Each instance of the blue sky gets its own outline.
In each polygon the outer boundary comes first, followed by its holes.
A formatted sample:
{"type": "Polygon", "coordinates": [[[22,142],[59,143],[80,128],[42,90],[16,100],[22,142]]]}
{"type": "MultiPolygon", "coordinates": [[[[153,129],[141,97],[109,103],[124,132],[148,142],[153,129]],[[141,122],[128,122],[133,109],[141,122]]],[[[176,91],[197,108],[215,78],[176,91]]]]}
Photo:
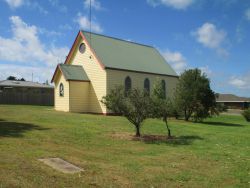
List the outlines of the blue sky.
{"type": "MultiPolygon", "coordinates": [[[[214,91],[224,93],[233,93],[242,96],[250,96],[250,0],[244,0],[125,0],[92,0],[92,31],[103,34],[154,46],[157,48],[179,74],[185,69],[198,67],[210,77],[212,87],[214,91]]],[[[21,77],[31,80],[33,72],[35,81],[43,82],[50,80],[57,64],[63,62],[77,34],[79,29],[89,30],[89,0],[45,0],[41,1],[35,0],[0,0],[0,79],[4,79],[10,75],[21,77]]]]}

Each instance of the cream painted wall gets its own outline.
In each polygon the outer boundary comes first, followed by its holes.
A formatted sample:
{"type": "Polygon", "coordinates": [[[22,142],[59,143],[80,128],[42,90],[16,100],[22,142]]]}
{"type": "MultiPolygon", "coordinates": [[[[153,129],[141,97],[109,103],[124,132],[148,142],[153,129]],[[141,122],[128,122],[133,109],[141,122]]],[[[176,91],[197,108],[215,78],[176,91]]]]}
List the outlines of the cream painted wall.
{"type": "Polygon", "coordinates": [[[106,87],[107,89],[106,80],[106,72],[101,66],[98,62],[98,61],[92,53],[89,47],[86,42],[81,39],[78,42],[77,47],[74,54],[69,62],[69,64],[76,65],[82,65],[90,80],[91,80],[89,88],[90,88],[89,95],[89,97],[88,112],[99,113],[106,113],[106,107],[99,101],[103,98],[102,97],[106,95],[106,87]],[[80,44],[83,42],[86,44],[86,50],[84,54],[80,53],[78,49],[80,44]]]}
{"type": "Polygon", "coordinates": [[[69,81],[68,83],[62,75],[61,72],[57,72],[55,80],[54,96],[55,98],[55,110],[68,112],[69,110],[69,81]],[[64,95],[63,97],[59,95],[59,86],[61,82],[64,86],[64,95]]]}
{"type": "Polygon", "coordinates": [[[150,92],[152,92],[154,83],[158,79],[165,80],[166,86],[166,95],[172,98],[174,90],[178,81],[178,78],[169,76],[164,76],[149,74],[143,73],[139,73],[127,71],[123,71],[107,69],[107,91],[109,91],[115,87],[120,85],[124,86],[125,82],[125,79],[128,75],[131,79],[132,83],[132,88],[135,88],[144,89],[144,81],[147,77],[149,79],[150,83],[150,92]]]}
{"type": "Polygon", "coordinates": [[[70,81],[69,84],[69,111],[72,112],[89,112],[89,107],[90,103],[89,101],[90,87],[90,83],[88,82],[82,82],[74,81],[70,81]]]}

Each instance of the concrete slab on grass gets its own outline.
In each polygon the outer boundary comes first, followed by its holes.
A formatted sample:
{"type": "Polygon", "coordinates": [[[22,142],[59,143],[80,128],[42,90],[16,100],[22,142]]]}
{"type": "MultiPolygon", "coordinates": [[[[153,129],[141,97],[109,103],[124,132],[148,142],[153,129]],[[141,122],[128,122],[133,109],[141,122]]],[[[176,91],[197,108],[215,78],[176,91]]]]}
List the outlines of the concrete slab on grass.
{"type": "Polygon", "coordinates": [[[83,171],[84,171],[84,170],[64,160],[60,158],[46,158],[42,159],[38,159],[38,160],[55,169],[61,172],[66,173],[71,173],[69,174],[77,173],[83,171]]]}

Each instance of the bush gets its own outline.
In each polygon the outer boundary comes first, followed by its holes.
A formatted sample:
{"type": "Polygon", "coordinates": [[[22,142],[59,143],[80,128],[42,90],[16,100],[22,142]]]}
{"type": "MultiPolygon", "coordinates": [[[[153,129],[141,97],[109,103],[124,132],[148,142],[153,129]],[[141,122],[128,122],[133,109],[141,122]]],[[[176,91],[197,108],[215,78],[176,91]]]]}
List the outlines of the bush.
{"type": "Polygon", "coordinates": [[[210,87],[210,81],[206,75],[202,73],[202,71],[198,69],[192,69],[184,71],[180,76],[178,84],[177,83],[176,90],[174,96],[174,106],[178,113],[183,113],[186,121],[188,121],[191,117],[195,121],[201,121],[206,118],[218,113],[216,106],[216,96],[210,87]]]}
{"type": "Polygon", "coordinates": [[[250,108],[246,110],[244,110],[244,112],[242,114],[246,120],[246,121],[250,122],[250,108]]]}
{"type": "Polygon", "coordinates": [[[228,107],[224,104],[222,103],[218,103],[217,102],[216,107],[219,112],[227,112],[228,111],[228,107]]]}
{"type": "Polygon", "coordinates": [[[126,93],[126,97],[125,94],[124,87],[120,86],[111,90],[109,94],[103,98],[101,102],[106,106],[108,110],[112,111],[114,113],[120,114],[127,118],[135,127],[136,129],[136,136],[140,138],[140,130],[141,126],[144,121],[145,120],[150,117],[151,109],[151,101],[149,96],[144,94],[146,93],[145,92],[140,90],[140,89],[135,88],[126,93]]]}

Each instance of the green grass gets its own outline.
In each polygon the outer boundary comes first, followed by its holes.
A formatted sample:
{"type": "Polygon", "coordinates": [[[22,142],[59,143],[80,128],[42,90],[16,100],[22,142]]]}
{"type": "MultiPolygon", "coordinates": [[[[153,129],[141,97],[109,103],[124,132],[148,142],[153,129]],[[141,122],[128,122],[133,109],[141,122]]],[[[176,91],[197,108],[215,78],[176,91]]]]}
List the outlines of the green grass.
{"type": "MultiPolygon", "coordinates": [[[[130,139],[134,132],[133,126],[123,117],[103,116],[57,112],[49,107],[27,106],[16,106],[0,105],[0,187],[193,187],[250,187],[250,123],[246,122],[241,116],[221,116],[208,119],[203,123],[195,123],[171,120],[170,125],[172,133],[177,138],[172,141],[157,140],[147,141],[136,141],[130,139]],[[61,173],[56,171],[36,159],[46,157],[60,157],[85,169],[84,173],[71,175],[61,173]]],[[[158,120],[147,120],[142,128],[142,135],[166,135],[166,130],[164,124],[158,120]]]]}

